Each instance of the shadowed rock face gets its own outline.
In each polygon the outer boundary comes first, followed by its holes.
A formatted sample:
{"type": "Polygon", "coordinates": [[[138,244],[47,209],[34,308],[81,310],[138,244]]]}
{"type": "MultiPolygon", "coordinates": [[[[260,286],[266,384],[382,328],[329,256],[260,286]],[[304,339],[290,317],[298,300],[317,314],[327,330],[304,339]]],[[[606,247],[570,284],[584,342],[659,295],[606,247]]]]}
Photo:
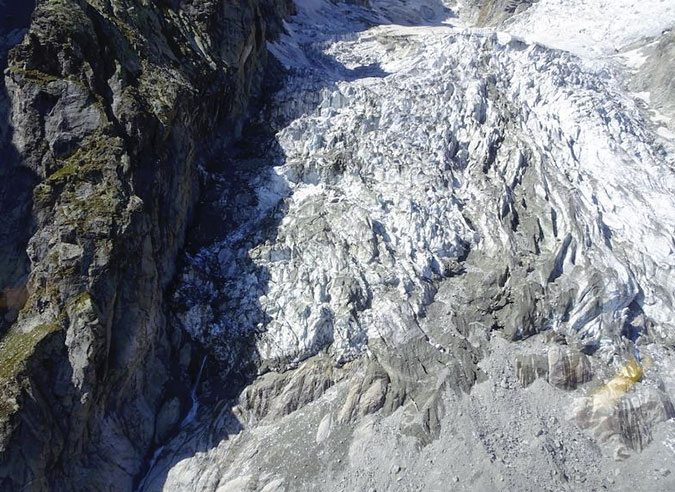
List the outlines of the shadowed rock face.
{"type": "Polygon", "coordinates": [[[15,29],[22,29],[27,27],[30,22],[30,17],[35,7],[35,2],[30,0],[23,2],[14,2],[6,0],[0,0],[0,8],[2,12],[0,15],[0,31],[4,35],[15,29]]]}
{"type": "MultiPolygon", "coordinates": [[[[20,167],[18,156],[11,142],[13,134],[9,119],[10,104],[3,78],[0,82],[0,163],[0,216],[3,220],[0,224],[0,334],[4,333],[14,320],[25,303],[27,291],[25,287],[29,264],[25,251],[27,242],[32,232],[32,221],[30,215],[32,204],[31,191],[37,180],[29,170],[20,167]]],[[[7,65],[7,53],[11,47],[20,42],[30,22],[30,16],[35,4],[31,2],[0,3],[0,68],[4,71],[7,65]]]]}
{"type": "Polygon", "coordinates": [[[513,15],[520,13],[532,6],[537,0],[474,0],[467,2],[474,10],[475,21],[477,25],[482,26],[499,24],[513,15]]]}
{"type": "MultiPolygon", "coordinates": [[[[3,337],[0,358],[2,392],[0,486],[5,490],[129,490],[155,440],[164,437],[185,413],[189,403],[187,383],[200,362],[191,357],[191,341],[167,326],[162,291],[173,276],[175,255],[182,243],[198,190],[197,163],[206,156],[202,144],[217,128],[222,142],[234,137],[251,99],[259,89],[266,60],[265,42],[277,33],[282,17],[290,12],[289,3],[257,1],[155,2],[48,0],[39,2],[23,40],[10,51],[5,79],[12,122],[3,125],[3,136],[10,133],[17,165],[32,177],[24,203],[32,203],[32,235],[27,248],[31,268],[7,273],[3,259],[0,311],[16,321],[3,337]],[[182,364],[170,362],[180,351],[182,364]]],[[[3,9],[3,26],[31,14],[24,8],[3,9]]],[[[31,205],[15,213],[24,218],[31,205]]],[[[210,137],[208,151],[219,148],[210,137]]],[[[16,233],[24,229],[12,221],[16,233]]]]}

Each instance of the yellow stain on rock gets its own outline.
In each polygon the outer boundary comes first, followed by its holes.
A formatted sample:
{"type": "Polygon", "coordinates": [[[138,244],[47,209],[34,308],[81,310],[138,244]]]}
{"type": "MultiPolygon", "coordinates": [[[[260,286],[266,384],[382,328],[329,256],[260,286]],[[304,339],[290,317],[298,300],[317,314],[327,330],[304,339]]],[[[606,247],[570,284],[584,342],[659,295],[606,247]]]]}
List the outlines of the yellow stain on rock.
{"type": "Polygon", "coordinates": [[[634,357],[626,364],[621,369],[616,376],[615,376],[603,386],[592,396],[593,404],[593,409],[596,410],[603,408],[613,407],[619,399],[629,391],[635,383],[636,383],[644,376],[644,366],[638,362],[634,357]]]}

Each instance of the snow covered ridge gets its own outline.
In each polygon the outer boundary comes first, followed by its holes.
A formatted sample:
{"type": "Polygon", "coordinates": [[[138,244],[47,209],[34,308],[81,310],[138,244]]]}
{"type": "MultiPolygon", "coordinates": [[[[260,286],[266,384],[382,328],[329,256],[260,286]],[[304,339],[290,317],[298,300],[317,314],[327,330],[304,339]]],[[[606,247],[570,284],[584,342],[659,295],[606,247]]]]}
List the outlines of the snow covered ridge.
{"type": "MultiPolygon", "coordinates": [[[[612,70],[589,66],[574,55],[507,36],[441,24],[411,27],[367,26],[382,17],[354,6],[307,0],[299,2],[300,12],[286,37],[270,48],[290,70],[291,78],[277,97],[270,119],[291,121],[276,135],[284,163],[261,171],[241,169],[227,192],[230,203],[239,203],[235,230],[224,240],[204,249],[193,260],[176,295],[187,305],[180,317],[186,329],[226,360],[236,359],[232,341],[253,336],[260,359],[274,366],[292,364],[327,348],[339,362],[360,354],[373,337],[403,344],[433,297],[438,282],[461,271],[464,258],[481,258],[496,271],[505,268],[512,273],[504,289],[537,289],[538,326],[514,317],[510,330],[516,338],[549,327],[575,336],[587,345],[605,347],[607,354],[634,342],[620,338],[623,328],[644,311],[654,336],[674,340],[673,296],[675,291],[675,177],[672,154],[667,153],[612,70]]],[[[555,20],[550,9],[567,3],[543,0],[513,21],[516,33],[536,24],[536,12],[555,20]]],[[[620,31],[617,43],[635,39],[637,34],[620,31]]],[[[575,8],[586,13],[592,2],[575,1],[575,8]]],[[[376,12],[383,7],[395,2],[373,2],[376,12]]]]}

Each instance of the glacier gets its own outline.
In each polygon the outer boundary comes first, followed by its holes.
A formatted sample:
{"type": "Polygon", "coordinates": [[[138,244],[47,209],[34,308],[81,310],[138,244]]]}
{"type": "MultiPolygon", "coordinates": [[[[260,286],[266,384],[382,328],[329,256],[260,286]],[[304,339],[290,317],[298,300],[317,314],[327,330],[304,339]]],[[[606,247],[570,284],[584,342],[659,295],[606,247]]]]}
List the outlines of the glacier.
{"type": "MultiPolygon", "coordinates": [[[[335,490],[372,482],[391,490],[432,490],[433,475],[414,479],[363,475],[364,456],[388,463],[387,435],[370,414],[386,407],[400,371],[407,375],[418,362],[425,370],[410,386],[425,385],[428,364],[475,373],[473,396],[433,396],[497,409],[524,408],[555,429],[560,418],[546,415],[562,411],[571,434],[613,445],[601,461],[591,443],[575,456],[612,468],[611,460],[648,452],[654,427],[673,421],[675,316],[675,122],[672,115],[650,109],[649,98],[630,89],[631,73],[645,61],[641,50],[675,25],[675,6],[668,2],[539,0],[496,26],[477,25],[478,9],[469,2],[373,0],[366,6],[322,0],[298,0],[298,12],[269,50],[278,61],[281,84],[254,119],[265,135],[237,155],[226,155],[222,170],[203,169],[204,179],[217,191],[208,206],[228,224],[214,240],[187,254],[173,296],[175,321],[204,346],[227,375],[253,362],[259,389],[245,393],[229,414],[202,412],[189,431],[204,440],[218,418],[226,428],[236,416],[245,430],[211,437],[213,449],[178,462],[160,458],[146,490],[163,486],[167,490],[335,490]],[[609,380],[633,359],[644,366],[644,377],[625,385],[634,397],[619,413],[639,410],[650,435],[634,437],[610,414],[586,419],[579,407],[589,395],[583,388],[563,395],[535,380],[540,395],[514,396],[516,380],[504,370],[516,365],[514,354],[546,354],[549,372],[557,363],[578,364],[569,350],[588,360],[574,377],[582,383],[592,369],[596,381],[609,380]],[[296,459],[286,445],[268,439],[283,426],[303,436],[302,426],[317,419],[317,445],[356,412],[364,418],[348,440],[347,469],[322,488],[320,474],[255,473],[251,455],[268,446],[283,461],[296,459]],[[303,407],[297,402],[271,420],[252,403],[254,393],[273,402],[294,389],[307,406],[304,424],[289,419],[303,407]],[[373,360],[385,368],[386,376],[369,376],[373,360]],[[383,352],[404,354],[401,368],[390,361],[383,352]],[[354,398],[354,411],[334,402],[354,398]],[[498,381],[491,394],[482,379],[498,381]],[[348,386],[360,376],[370,383],[348,386]]],[[[407,401],[426,416],[426,451],[409,452],[410,463],[444,443],[442,430],[430,430],[429,411],[440,422],[453,411],[403,398],[387,417],[402,429],[407,401]]],[[[458,475],[458,487],[480,488],[512,478],[504,470],[470,484],[458,475]]],[[[574,474],[561,463],[549,485],[574,474]]],[[[672,450],[674,431],[670,424],[659,444],[672,450]]]]}
{"type": "MultiPolygon", "coordinates": [[[[290,81],[276,97],[270,117],[278,121],[292,120],[275,135],[285,163],[268,167],[263,172],[243,170],[233,183],[230,201],[250,203],[237,212],[236,227],[227,237],[197,253],[195,268],[185,273],[186,290],[206,289],[207,303],[196,302],[182,316],[188,329],[210,346],[219,347],[218,337],[242,331],[258,333],[256,344],[262,360],[296,363],[328,347],[338,361],[360,354],[370,337],[405,339],[410,321],[421,314],[433,297],[437,282],[450,274],[468,254],[490,264],[494,270],[508,268],[511,277],[541,290],[542,300],[555,306],[538,327],[513,327],[517,333],[548,328],[572,332],[586,343],[602,344],[618,334],[634,307],[655,321],[654,332],[670,340],[673,332],[673,220],[675,212],[672,142],[657,136],[634,100],[622,88],[623,81],[609,61],[592,66],[569,52],[552,49],[521,36],[445,24],[430,27],[381,25],[348,35],[360,21],[340,25],[333,18],[363,15],[355,8],[312,2],[302,3],[288,34],[270,48],[291,74],[290,81]],[[250,248],[251,236],[277,220],[275,238],[250,248]],[[212,311],[215,299],[224,299],[223,309],[212,311]],[[255,318],[259,304],[265,321],[255,318]]],[[[530,19],[515,23],[514,32],[522,34],[530,19]]]]}

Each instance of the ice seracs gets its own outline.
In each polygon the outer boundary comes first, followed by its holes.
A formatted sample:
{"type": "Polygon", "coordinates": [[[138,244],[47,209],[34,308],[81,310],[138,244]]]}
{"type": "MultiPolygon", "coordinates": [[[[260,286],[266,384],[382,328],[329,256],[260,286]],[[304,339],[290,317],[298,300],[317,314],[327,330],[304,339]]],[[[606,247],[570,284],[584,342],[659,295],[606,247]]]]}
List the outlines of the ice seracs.
{"type": "MultiPolygon", "coordinates": [[[[326,348],[339,361],[355,357],[373,337],[403,341],[433,297],[437,284],[466,257],[483,258],[495,268],[511,271],[504,288],[518,291],[517,281],[535,287],[541,318],[531,326],[518,326],[524,321],[514,317],[507,328],[518,337],[547,328],[573,332],[586,344],[596,346],[622,332],[626,308],[644,310],[654,321],[653,333],[672,338],[674,177],[671,158],[659,149],[630,97],[622,95],[621,83],[609,71],[590,68],[573,55],[505,35],[443,27],[365,27],[359,9],[319,2],[303,5],[295,23],[272,48],[289,71],[290,79],[273,105],[277,119],[291,119],[275,136],[284,161],[262,172],[242,170],[228,192],[236,203],[244,203],[252,192],[257,198],[241,211],[242,221],[225,240],[206,248],[185,280],[197,290],[206,290],[207,302],[195,295],[183,317],[187,328],[218,352],[230,353],[229,337],[253,333],[260,359],[274,366],[293,364],[326,348]],[[298,100],[313,101],[299,108],[298,100]]],[[[514,304],[532,302],[514,295],[514,304]]]]}
{"type": "Polygon", "coordinates": [[[576,1],[508,2],[516,15],[496,28],[471,26],[471,18],[457,18],[450,9],[477,14],[474,3],[373,0],[368,8],[341,2],[300,0],[297,14],[270,50],[288,74],[257,119],[274,129],[274,137],[226,159],[225,170],[206,174],[220,195],[208,206],[228,217],[222,235],[188,258],[175,294],[177,321],[217,359],[226,375],[252,362],[259,375],[232,405],[232,412],[205,413],[200,432],[230,424],[242,432],[220,438],[214,449],[177,464],[168,474],[167,489],[181,490],[205,480],[234,487],[286,483],[290,490],[333,490],[350,484],[359,489],[372,477],[379,490],[392,488],[382,466],[411,449],[407,465],[429,471],[403,478],[415,491],[447,484],[442,453],[456,449],[447,466],[481,464],[482,479],[471,478],[474,488],[492,488],[498,475],[525,476],[507,484],[511,489],[528,488],[534,476],[545,489],[565,486],[584,469],[591,489],[605,479],[594,470],[615,470],[615,460],[642,451],[635,468],[659,459],[672,440],[673,356],[675,296],[675,164],[673,151],[631,89],[626,64],[644,63],[627,43],[641,42],[675,21],[667,6],[617,1],[615,33],[605,27],[609,3],[576,1]],[[283,476],[299,449],[306,451],[299,476],[283,476]],[[597,441],[613,445],[609,465],[598,451],[597,441]],[[614,387],[610,398],[595,397],[594,388],[614,387]],[[322,470],[313,475],[303,468],[308,461],[322,470]],[[645,22],[631,24],[632,15],[645,16],[645,22]],[[565,32],[564,44],[552,34],[565,32]],[[258,475],[260,462],[270,465],[258,475]]]}

